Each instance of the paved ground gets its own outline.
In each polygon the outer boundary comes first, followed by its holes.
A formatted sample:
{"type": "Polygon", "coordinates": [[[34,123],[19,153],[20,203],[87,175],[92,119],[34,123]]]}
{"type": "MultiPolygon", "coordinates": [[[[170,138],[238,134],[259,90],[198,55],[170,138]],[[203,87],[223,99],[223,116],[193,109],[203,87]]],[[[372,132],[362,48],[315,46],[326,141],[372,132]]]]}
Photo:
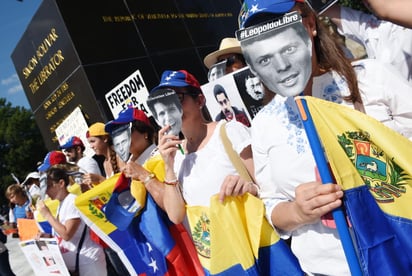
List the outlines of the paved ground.
{"type": "Polygon", "coordinates": [[[35,275],[24,254],[20,248],[18,243],[21,241],[17,238],[13,238],[9,234],[6,245],[9,250],[9,258],[12,269],[16,276],[33,276],[35,275]]]}

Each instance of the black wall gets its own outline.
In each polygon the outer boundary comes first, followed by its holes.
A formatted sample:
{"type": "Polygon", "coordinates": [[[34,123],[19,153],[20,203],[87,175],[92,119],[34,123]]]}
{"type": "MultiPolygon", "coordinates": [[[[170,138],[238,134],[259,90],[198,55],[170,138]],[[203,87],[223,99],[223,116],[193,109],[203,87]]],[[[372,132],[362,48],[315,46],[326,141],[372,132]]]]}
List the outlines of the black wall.
{"type": "Polygon", "coordinates": [[[44,0],[32,20],[12,54],[12,59],[47,147],[50,151],[58,146],[54,130],[79,105],[89,125],[99,120],[105,122],[114,118],[105,100],[105,94],[134,72],[139,70],[149,91],[158,83],[162,72],[167,69],[185,69],[194,74],[201,84],[207,82],[207,70],[203,63],[204,56],[217,49],[221,39],[229,36],[233,37],[237,26],[237,18],[242,0],[152,0],[148,1],[136,0],[44,0]]]}

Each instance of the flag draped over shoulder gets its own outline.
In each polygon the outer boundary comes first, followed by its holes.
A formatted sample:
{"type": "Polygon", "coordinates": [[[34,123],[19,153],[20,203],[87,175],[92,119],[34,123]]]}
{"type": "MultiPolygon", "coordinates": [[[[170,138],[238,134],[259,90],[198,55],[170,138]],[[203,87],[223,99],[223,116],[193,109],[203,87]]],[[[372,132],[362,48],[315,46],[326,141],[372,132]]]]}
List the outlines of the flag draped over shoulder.
{"type": "MultiPolygon", "coordinates": [[[[120,174],[117,174],[77,197],[75,203],[83,218],[91,229],[114,250],[116,251],[131,275],[201,275],[202,269],[196,255],[193,243],[182,225],[174,225],[169,222],[166,215],[155,203],[151,196],[147,194],[143,184],[138,181],[131,181],[120,174]],[[104,210],[105,205],[109,202],[115,188],[124,190],[126,184],[130,186],[131,193],[141,207],[135,217],[124,230],[118,229],[106,216],[104,210]]],[[[154,173],[161,182],[164,178],[164,170],[161,158],[155,156],[143,166],[148,170],[154,173]]],[[[116,216],[115,212],[111,209],[111,216],[116,216]]]]}
{"type": "Polygon", "coordinates": [[[306,101],[309,113],[302,116],[311,116],[318,135],[323,144],[326,155],[336,181],[342,186],[345,192],[344,201],[346,211],[352,225],[354,233],[361,266],[365,275],[408,275],[412,270],[412,240],[410,236],[412,232],[412,142],[369,116],[355,110],[330,102],[311,97],[296,100],[299,106],[299,101],[306,101]]]}
{"type": "Polygon", "coordinates": [[[297,260],[284,241],[280,239],[278,235],[264,217],[264,205],[260,200],[248,194],[237,197],[227,197],[222,204],[216,195],[212,197],[210,207],[191,206],[186,209],[192,234],[199,257],[207,275],[303,275],[297,260]]]}

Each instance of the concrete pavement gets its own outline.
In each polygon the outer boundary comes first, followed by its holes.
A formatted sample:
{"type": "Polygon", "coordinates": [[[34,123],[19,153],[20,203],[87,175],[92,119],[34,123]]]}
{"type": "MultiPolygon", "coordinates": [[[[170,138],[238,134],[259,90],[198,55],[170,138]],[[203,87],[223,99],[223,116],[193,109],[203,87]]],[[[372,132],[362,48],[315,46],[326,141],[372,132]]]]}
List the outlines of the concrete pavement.
{"type": "Polygon", "coordinates": [[[35,275],[31,267],[26,258],[19,245],[20,240],[18,239],[20,238],[14,238],[13,239],[11,235],[8,235],[7,241],[6,245],[9,251],[9,258],[12,270],[16,275],[17,276],[35,276],[35,275]]]}

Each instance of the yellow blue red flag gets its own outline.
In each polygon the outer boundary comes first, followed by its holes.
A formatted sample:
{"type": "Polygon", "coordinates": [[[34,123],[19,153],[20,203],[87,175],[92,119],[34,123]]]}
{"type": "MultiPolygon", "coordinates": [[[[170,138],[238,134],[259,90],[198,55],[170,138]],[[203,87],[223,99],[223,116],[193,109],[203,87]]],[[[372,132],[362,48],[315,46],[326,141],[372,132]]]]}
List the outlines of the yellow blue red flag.
{"type": "Polygon", "coordinates": [[[305,101],[309,112],[301,112],[302,117],[310,116],[312,119],[336,181],[345,190],[344,204],[355,235],[356,245],[361,267],[365,275],[406,275],[412,272],[412,241],[410,237],[412,230],[412,142],[403,136],[367,115],[347,107],[312,97],[303,97],[296,100],[299,107],[305,101]]]}
{"type": "MultiPolygon", "coordinates": [[[[203,271],[197,258],[192,241],[182,225],[172,225],[163,211],[157,206],[152,198],[146,191],[142,183],[127,178],[122,174],[117,174],[77,197],[75,203],[85,221],[92,230],[117,253],[131,275],[202,275],[203,271]],[[141,210],[136,212],[131,221],[128,212],[131,206],[127,205],[127,211],[122,210],[123,206],[112,206],[108,215],[106,208],[110,202],[117,203],[113,198],[114,193],[120,194],[130,187],[130,191],[136,201],[133,205],[133,210],[141,210]]],[[[164,171],[163,162],[159,155],[153,157],[146,162],[144,167],[155,175],[160,181],[164,181],[164,171]]]]}
{"type": "Polygon", "coordinates": [[[211,198],[210,207],[192,206],[187,207],[187,213],[193,239],[202,265],[207,275],[303,275],[297,260],[290,249],[269,224],[264,215],[264,205],[260,200],[248,194],[237,197],[227,197],[222,204],[216,195],[211,198]]]}

